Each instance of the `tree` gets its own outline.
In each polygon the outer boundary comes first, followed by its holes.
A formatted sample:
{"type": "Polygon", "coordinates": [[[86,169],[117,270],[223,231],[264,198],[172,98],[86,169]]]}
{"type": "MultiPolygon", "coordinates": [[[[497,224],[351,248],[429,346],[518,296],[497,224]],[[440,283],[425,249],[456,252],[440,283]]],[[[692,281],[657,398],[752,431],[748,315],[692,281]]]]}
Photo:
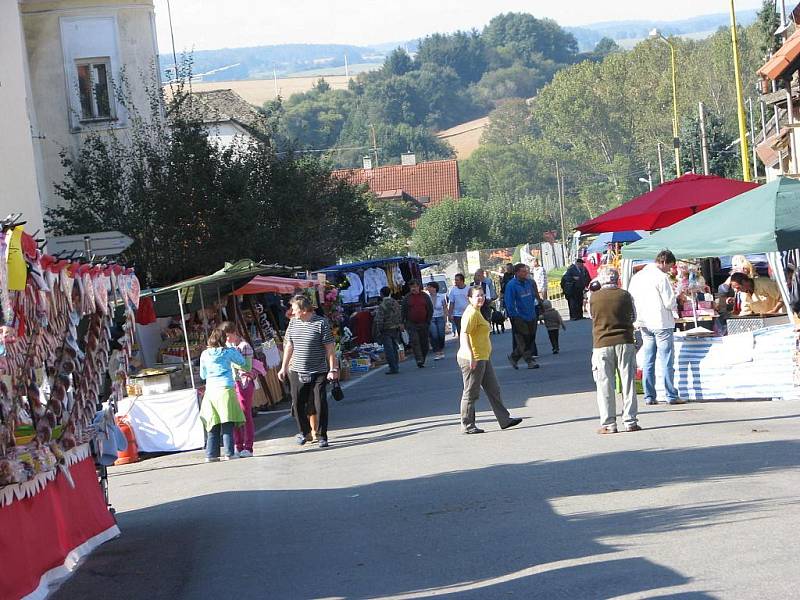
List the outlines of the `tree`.
{"type": "Polygon", "coordinates": [[[401,48],[395,48],[386,59],[383,65],[382,70],[386,76],[402,76],[414,69],[414,63],[412,59],[405,49],[401,48]]]}
{"type": "Polygon", "coordinates": [[[486,45],[493,50],[490,54],[492,68],[507,67],[517,62],[529,67],[534,67],[543,59],[548,59],[557,63],[566,64],[572,62],[578,50],[577,43],[573,35],[563,30],[556,22],[549,19],[538,19],[528,13],[503,13],[493,18],[485,28],[482,37],[486,45]]]}
{"type": "Polygon", "coordinates": [[[489,236],[490,219],[484,208],[484,203],[479,200],[468,198],[458,200],[445,199],[428,209],[417,222],[413,235],[412,246],[416,252],[423,255],[438,254],[484,248],[489,236]]]}
{"type": "Polygon", "coordinates": [[[145,285],[162,285],[213,270],[225,261],[244,257],[312,268],[334,261],[338,256],[355,252],[375,240],[376,216],[369,206],[369,194],[331,176],[329,169],[315,158],[298,159],[290,154],[278,155],[269,144],[242,140],[226,149],[211,141],[201,119],[196,116],[186,84],[192,73],[185,67],[166,105],[157,79],[150,82],[150,105],[143,111],[126,101],[131,123],[124,137],[118,132],[89,134],[76,156],[62,155],[67,177],[55,187],[64,204],[48,212],[45,221],[50,234],[61,235],[116,229],[135,239],[122,258],[135,264],[145,285]]]}
{"type": "Polygon", "coordinates": [[[776,4],[774,0],[762,0],[762,5],[757,14],[756,21],[753,27],[757,46],[763,57],[767,57],[779,49],[780,45],[780,40],[775,32],[781,24],[779,15],[776,10],[776,4]]]}
{"type": "Polygon", "coordinates": [[[430,64],[452,68],[465,85],[477,81],[482,77],[488,66],[486,46],[483,37],[475,30],[468,32],[458,31],[452,34],[434,34],[427,37],[420,42],[417,52],[416,63],[421,66],[430,64]]]}

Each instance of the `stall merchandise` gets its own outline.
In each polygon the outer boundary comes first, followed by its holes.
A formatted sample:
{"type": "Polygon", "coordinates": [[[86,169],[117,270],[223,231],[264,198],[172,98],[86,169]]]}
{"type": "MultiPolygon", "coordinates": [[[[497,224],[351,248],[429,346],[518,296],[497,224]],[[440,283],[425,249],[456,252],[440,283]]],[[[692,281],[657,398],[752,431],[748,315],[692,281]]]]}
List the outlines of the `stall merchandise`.
{"type": "Polygon", "coordinates": [[[380,289],[385,286],[390,288],[393,294],[401,294],[408,291],[407,282],[413,279],[422,280],[421,269],[428,267],[420,257],[392,257],[330,266],[316,271],[325,274],[329,282],[339,289],[342,296],[342,301],[345,305],[364,304],[377,301],[380,296],[380,289]]]}
{"type": "Polygon", "coordinates": [[[139,284],[133,271],[117,265],[82,263],[41,254],[35,239],[7,219],[0,240],[0,403],[0,529],[5,539],[15,539],[16,543],[0,545],[0,597],[45,596],[50,582],[74,568],[77,559],[89,553],[97,545],[119,534],[100,487],[89,447],[99,459],[117,441],[106,436],[117,403],[123,396],[128,363],[134,343],[135,312],[139,301],[139,284]],[[110,363],[112,324],[116,304],[125,307],[120,361],[112,375],[108,408],[96,413],[105,397],[104,386],[110,363]]]}
{"type": "MultiPolygon", "coordinates": [[[[652,259],[662,248],[668,248],[679,258],[683,259],[765,253],[771,270],[786,307],[791,306],[788,284],[784,275],[784,256],[800,247],[800,182],[787,178],[781,178],[721,203],[623,249],[623,269],[630,272],[631,259],[652,259]]],[[[790,398],[797,391],[792,385],[797,342],[792,336],[795,329],[794,315],[790,314],[761,320],[763,325],[771,325],[780,319],[785,323],[721,338],[704,338],[702,344],[735,344],[727,339],[746,335],[738,353],[727,353],[737,361],[743,356],[753,356],[744,366],[734,362],[723,363],[721,371],[730,381],[709,376],[708,365],[694,352],[687,352],[685,369],[691,376],[684,391],[688,397],[755,397],[790,398]],[[738,388],[743,384],[750,386],[747,392],[738,388]],[[786,385],[778,390],[773,386],[782,383],[786,385]],[[760,337],[766,341],[759,344],[760,337]]],[[[729,331],[743,329],[732,327],[729,320],[729,331]]],[[[702,343],[688,340],[689,344],[702,343]]]]}

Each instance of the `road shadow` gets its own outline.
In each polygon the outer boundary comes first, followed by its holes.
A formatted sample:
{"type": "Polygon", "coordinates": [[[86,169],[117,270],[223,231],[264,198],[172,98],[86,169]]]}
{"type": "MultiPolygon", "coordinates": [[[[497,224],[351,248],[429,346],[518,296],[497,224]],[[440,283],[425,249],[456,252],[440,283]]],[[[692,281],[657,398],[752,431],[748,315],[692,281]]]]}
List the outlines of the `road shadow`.
{"type": "MultiPolygon", "coordinates": [[[[762,501],[700,502],[563,515],[553,509],[553,499],[652,488],[681,483],[716,482],[800,467],[800,441],[774,441],[701,448],[624,451],[561,461],[501,465],[342,488],[223,492],[118,514],[123,536],[94,552],[84,567],[53,596],[63,600],[93,596],[121,599],[184,599],[226,597],[286,599],[337,598],[496,598],[512,596],[524,598],[596,599],[622,596],[707,599],[715,596],[704,591],[676,594],[673,588],[693,583],[692,573],[682,573],[642,557],[621,556],[629,537],[759,519],[784,508],[782,503],[766,498],[762,501]],[[621,539],[619,549],[602,540],[612,537],[621,539]],[[235,554],[221,555],[222,549],[236,549],[235,554]]],[[[225,464],[211,465],[207,476],[223,476],[225,464]]]]}

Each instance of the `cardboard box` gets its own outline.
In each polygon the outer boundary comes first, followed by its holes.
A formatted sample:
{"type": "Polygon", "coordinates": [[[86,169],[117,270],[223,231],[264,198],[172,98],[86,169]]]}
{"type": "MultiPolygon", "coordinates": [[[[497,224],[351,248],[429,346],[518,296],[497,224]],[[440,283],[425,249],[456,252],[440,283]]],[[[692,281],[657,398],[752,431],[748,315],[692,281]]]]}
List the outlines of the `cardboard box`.
{"type": "Polygon", "coordinates": [[[363,372],[368,372],[371,367],[371,360],[368,358],[359,358],[355,359],[351,359],[350,364],[350,371],[354,373],[363,372]]]}

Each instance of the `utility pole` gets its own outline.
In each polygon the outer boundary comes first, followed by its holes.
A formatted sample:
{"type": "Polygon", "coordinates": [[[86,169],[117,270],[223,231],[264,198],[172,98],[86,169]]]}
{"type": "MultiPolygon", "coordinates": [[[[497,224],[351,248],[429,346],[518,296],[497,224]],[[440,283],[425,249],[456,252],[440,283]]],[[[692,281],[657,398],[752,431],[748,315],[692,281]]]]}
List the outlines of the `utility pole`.
{"type": "Polygon", "coordinates": [[[561,227],[562,248],[565,262],[566,265],[567,242],[566,235],[564,212],[564,199],[563,178],[560,171],[558,160],[556,160],[555,165],[557,189],[559,202],[560,221],[561,227]]]}
{"type": "Polygon", "coordinates": [[[699,121],[701,137],[702,160],[703,168],[703,175],[709,175],[708,147],[707,140],[704,105],[702,101],[699,104],[699,121]]]}
{"type": "Polygon", "coordinates": [[[376,140],[376,134],[375,130],[374,125],[370,124],[369,127],[370,127],[372,143],[372,148],[374,156],[375,163],[374,164],[374,168],[377,168],[379,166],[378,159],[378,150],[376,140]]]}
{"type": "Polygon", "coordinates": [[[647,167],[647,173],[648,179],[649,191],[653,191],[653,184],[651,166],[651,164],[648,160],[647,167]]]}
{"type": "Polygon", "coordinates": [[[661,147],[661,143],[660,140],[657,144],[657,152],[658,158],[659,172],[660,184],[664,184],[664,171],[662,154],[661,147]]]}
{"type": "Polygon", "coordinates": [[[277,100],[279,96],[279,89],[278,85],[276,69],[274,67],[273,69],[274,90],[275,95],[275,99],[277,100]]]}
{"type": "Polygon", "coordinates": [[[169,25],[172,51],[174,63],[174,73],[173,80],[177,80],[179,76],[178,71],[177,59],[172,21],[170,1],[167,0],[167,9],[169,25]]]}
{"type": "Polygon", "coordinates": [[[755,130],[752,99],[750,96],[747,101],[748,106],[748,110],[750,130],[750,137],[753,166],[753,175],[754,181],[758,181],[757,154],[756,149],[755,130]]]}
{"type": "MultiPolygon", "coordinates": [[[[740,140],[740,147],[743,181],[748,182],[752,180],[751,176],[745,117],[742,80],[740,66],[738,43],[737,28],[735,12],[734,0],[730,0],[731,34],[737,104],[737,112],[740,140]]],[[[791,97],[791,90],[789,90],[789,97],[791,97]]]]}

